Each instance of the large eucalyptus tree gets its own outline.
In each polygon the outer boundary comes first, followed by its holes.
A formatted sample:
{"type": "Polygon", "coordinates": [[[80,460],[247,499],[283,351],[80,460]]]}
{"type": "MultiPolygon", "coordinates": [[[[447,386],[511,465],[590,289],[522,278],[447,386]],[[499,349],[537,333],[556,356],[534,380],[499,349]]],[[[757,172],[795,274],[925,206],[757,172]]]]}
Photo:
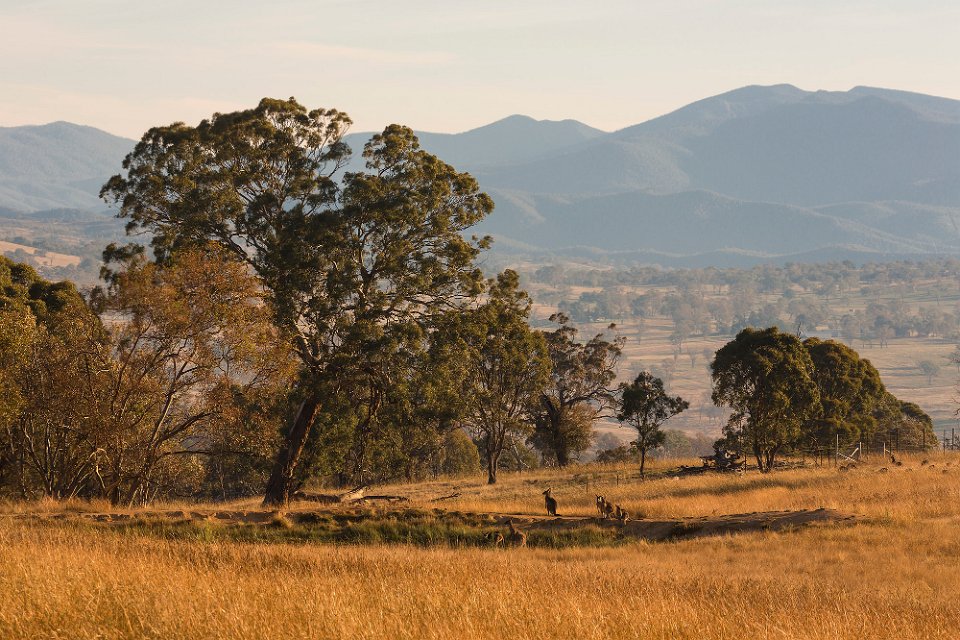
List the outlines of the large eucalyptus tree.
{"type": "Polygon", "coordinates": [[[264,496],[267,506],[287,503],[299,461],[326,394],[348,394],[341,382],[363,378],[368,411],[377,410],[377,389],[388,382],[395,354],[422,341],[422,333],[436,314],[481,292],[483,279],[473,260],[490,240],[461,235],[492,210],[492,202],[469,174],[461,173],[421,149],[411,129],[392,124],[369,141],[364,150],[365,170],[345,173],[351,151],[341,139],[351,122],[347,115],[335,110],[308,110],[293,99],[265,99],[254,109],[212,116],[195,127],[179,123],[150,129],[123,162],[124,172],[109,179],[100,196],[119,205],[119,216],[128,219],[128,232],[145,231],[152,234],[151,244],[158,261],[168,259],[178,247],[214,242],[249,267],[258,278],[277,327],[288,335],[292,352],[302,363],[299,406],[287,430],[264,496]]]}

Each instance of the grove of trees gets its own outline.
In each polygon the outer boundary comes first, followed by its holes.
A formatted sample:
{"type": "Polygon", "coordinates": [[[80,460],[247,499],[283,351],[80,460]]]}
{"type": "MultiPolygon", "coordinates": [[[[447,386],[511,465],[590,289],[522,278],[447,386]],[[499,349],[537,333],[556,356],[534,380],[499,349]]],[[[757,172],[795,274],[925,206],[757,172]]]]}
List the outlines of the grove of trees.
{"type": "Polygon", "coordinates": [[[116,504],[142,504],[161,496],[229,497],[262,491],[265,505],[281,506],[311,478],[348,485],[435,474],[478,471],[482,458],[491,484],[502,461],[515,469],[531,462],[534,448],[541,459],[566,464],[591,445],[593,422],[610,403],[620,343],[598,336],[581,346],[567,324],[554,332],[535,331],[528,323],[530,301],[511,270],[487,280],[475,261],[490,239],[467,235],[469,229],[492,210],[492,202],[472,178],[422,150],[410,129],[392,124],[365,144],[363,170],[346,171],[351,152],[342,139],[351,121],[341,111],[305,108],[294,100],[264,99],[255,109],[213,116],[194,127],[179,123],[149,130],[101,192],[132,232],[146,234],[150,247],[109,245],[104,252],[103,284],[84,297],[69,283],[50,284],[24,265],[3,261],[0,328],[3,446],[0,462],[0,489],[19,496],[104,497],[116,504]]]}
{"type": "MultiPolygon", "coordinates": [[[[666,420],[690,407],[687,401],[667,394],[662,379],[643,371],[630,383],[614,387],[624,342],[613,326],[583,342],[567,314],[555,314],[551,328],[535,329],[530,324],[532,301],[512,269],[487,278],[477,261],[491,239],[468,234],[494,207],[475,180],[421,149],[411,129],[392,124],[364,145],[362,169],[347,171],[352,152],[342,140],[351,120],[337,110],[309,109],[292,100],[263,99],[255,109],[215,115],[194,127],[179,123],[148,130],[101,192],[132,232],[146,235],[150,246],[110,244],[104,251],[100,286],[83,295],[69,282],[50,283],[29,266],[0,257],[0,496],[99,497],[121,506],[174,497],[221,499],[261,493],[267,506],[282,507],[308,482],[322,481],[343,486],[484,470],[493,485],[501,468],[522,469],[534,464],[569,465],[592,446],[596,420],[614,415],[638,434],[630,450],[614,448],[609,459],[637,456],[642,475],[648,453],[668,444],[677,451],[691,451],[700,444],[660,430],[666,420]]],[[[734,411],[725,429],[726,442],[747,443],[762,470],[769,470],[779,454],[838,437],[846,441],[882,437],[933,442],[929,416],[886,392],[874,368],[849,348],[830,341],[801,340],[775,328],[742,331],[712,360],[713,401],[734,411]]],[[[631,301],[623,289],[586,301],[591,317],[665,310],[675,318],[674,357],[660,367],[668,378],[691,333],[708,331],[720,316],[731,327],[744,320],[721,303],[711,308],[697,292],[722,276],[707,271],[672,295],[653,292],[631,301]]],[[[785,284],[780,271],[763,271],[754,280],[766,288],[785,284]]],[[[745,320],[751,322],[776,315],[773,308],[745,320]]],[[[836,289],[855,286],[851,279],[839,279],[836,289]]],[[[804,307],[801,312],[815,318],[822,310],[804,307]]]]}
{"type": "Polygon", "coordinates": [[[771,327],[766,329],[744,328],[733,340],[717,351],[711,366],[714,403],[733,409],[719,446],[752,452],[761,471],[771,470],[778,455],[791,450],[821,450],[857,442],[873,443],[879,440],[905,446],[929,446],[935,443],[931,419],[914,404],[900,401],[886,390],[876,369],[852,349],[841,343],[810,338],[804,340],[771,327]]]}

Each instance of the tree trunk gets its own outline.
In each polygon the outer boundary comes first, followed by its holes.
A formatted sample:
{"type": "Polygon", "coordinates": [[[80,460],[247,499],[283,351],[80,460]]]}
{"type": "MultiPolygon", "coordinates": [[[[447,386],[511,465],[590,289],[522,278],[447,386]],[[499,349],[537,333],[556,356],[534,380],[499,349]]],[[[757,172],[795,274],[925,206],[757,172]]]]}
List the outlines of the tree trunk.
{"type": "Polygon", "coordinates": [[[640,471],[641,479],[644,479],[645,475],[645,459],[646,449],[640,449],[641,456],[641,460],[640,471]]]}
{"type": "Polygon", "coordinates": [[[292,427],[286,438],[283,446],[278,453],[277,458],[265,491],[263,506],[268,507],[285,507],[289,501],[296,469],[309,435],[321,401],[317,395],[310,395],[300,405],[292,427]]]}
{"type": "Polygon", "coordinates": [[[570,461],[569,449],[565,439],[561,436],[557,438],[555,449],[557,461],[559,467],[567,467],[570,461]]]}
{"type": "Polygon", "coordinates": [[[754,449],[754,454],[757,461],[758,469],[761,473],[765,471],[764,466],[764,455],[760,447],[755,445],[753,449],[754,449]]]}
{"type": "Polygon", "coordinates": [[[498,458],[498,454],[488,451],[487,460],[488,479],[487,483],[491,485],[497,483],[498,458]]]}
{"type": "Polygon", "coordinates": [[[562,430],[562,409],[555,406],[553,402],[546,396],[542,396],[541,403],[546,413],[549,442],[553,450],[559,467],[564,467],[568,465],[570,460],[569,449],[566,438],[562,430]]]}

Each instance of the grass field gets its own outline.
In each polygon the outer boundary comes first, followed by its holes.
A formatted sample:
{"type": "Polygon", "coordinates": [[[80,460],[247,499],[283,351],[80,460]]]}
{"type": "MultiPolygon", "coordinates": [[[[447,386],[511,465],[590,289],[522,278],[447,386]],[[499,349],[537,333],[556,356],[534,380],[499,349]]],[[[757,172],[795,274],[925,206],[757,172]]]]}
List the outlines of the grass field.
{"type": "Polygon", "coordinates": [[[641,518],[707,518],[744,513],[758,524],[737,534],[671,538],[658,542],[630,539],[596,548],[583,538],[564,548],[487,548],[441,540],[436,544],[326,544],[268,535],[240,540],[229,532],[244,528],[297,532],[302,514],[334,518],[346,508],[297,503],[285,516],[259,511],[255,500],[225,505],[160,505],[148,512],[106,512],[105,504],[2,505],[0,530],[0,638],[718,638],[956,638],[960,633],[960,458],[937,453],[924,466],[918,457],[882,473],[879,459],[848,473],[812,468],[773,473],[675,478],[664,472],[673,462],[660,463],[659,476],[640,483],[631,469],[592,467],[505,476],[495,488],[476,478],[376,488],[410,498],[400,506],[350,508],[374,521],[400,520],[412,510],[428,513],[439,523],[473,514],[485,529],[507,514],[527,528],[544,521],[541,491],[552,485],[565,523],[592,519],[594,494],[602,492],[641,518]],[[762,526],[769,512],[822,508],[855,515],[857,519],[770,531],[762,526]],[[188,535],[168,536],[158,520],[202,520],[187,527],[188,535]],[[453,492],[461,496],[441,503],[430,501],[453,492]],[[217,521],[228,510],[236,520],[217,521]]]}
{"type": "Polygon", "coordinates": [[[22,250],[23,252],[32,256],[38,266],[47,267],[76,266],[81,262],[80,256],[47,251],[43,251],[33,247],[0,240],[0,254],[12,254],[18,250],[22,250]]]}

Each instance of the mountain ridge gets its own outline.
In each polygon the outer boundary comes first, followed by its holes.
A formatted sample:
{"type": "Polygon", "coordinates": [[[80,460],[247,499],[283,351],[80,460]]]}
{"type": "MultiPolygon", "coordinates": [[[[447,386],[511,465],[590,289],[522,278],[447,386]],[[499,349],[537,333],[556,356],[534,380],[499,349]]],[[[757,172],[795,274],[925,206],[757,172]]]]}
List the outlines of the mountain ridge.
{"type": "MultiPolygon", "coordinates": [[[[699,100],[656,118],[607,133],[575,120],[538,120],[518,113],[461,133],[416,132],[424,148],[459,169],[473,173],[498,204],[494,213],[477,228],[498,238],[504,251],[561,252],[584,246],[599,256],[709,256],[808,256],[847,252],[858,255],[923,255],[960,250],[960,100],[861,85],[846,91],[807,91],[788,84],[767,86],[751,85],[699,100]]],[[[38,211],[45,209],[104,209],[95,194],[136,142],[62,121],[39,126],[0,128],[0,207],[38,211]]],[[[356,132],[345,137],[354,150],[353,170],[360,168],[360,152],[370,133],[356,132]]]]}

